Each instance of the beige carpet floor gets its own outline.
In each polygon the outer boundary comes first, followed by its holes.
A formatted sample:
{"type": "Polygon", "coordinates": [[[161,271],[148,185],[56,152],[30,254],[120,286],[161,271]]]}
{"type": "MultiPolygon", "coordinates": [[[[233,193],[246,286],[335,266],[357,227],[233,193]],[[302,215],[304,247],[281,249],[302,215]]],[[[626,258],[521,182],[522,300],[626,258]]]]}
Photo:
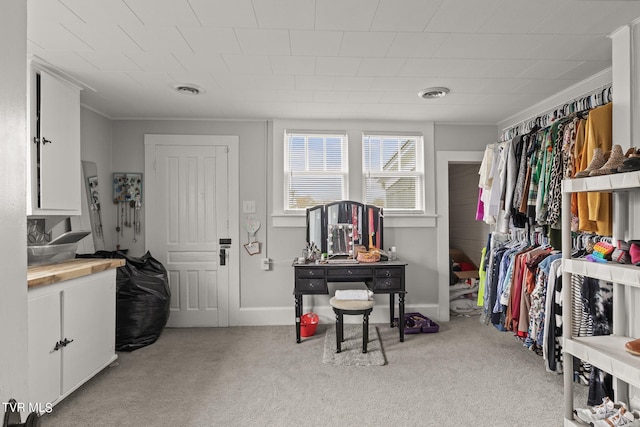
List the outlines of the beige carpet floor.
{"type": "MultiPolygon", "coordinates": [[[[117,363],[104,370],[53,409],[53,413],[43,416],[42,426],[345,426],[353,425],[374,426],[563,426],[563,376],[545,371],[542,358],[523,347],[512,335],[481,324],[476,317],[460,317],[440,325],[440,332],[433,334],[407,335],[404,343],[399,343],[397,330],[378,323],[387,363],[383,366],[335,366],[322,363],[326,328],[334,326],[320,324],[315,335],[296,345],[294,326],[244,327],[192,329],[166,329],[156,344],[128,353],[120,353],[117,363]]],[[[586,401],[586,387],[576,386],[576,403],[583,406],[586,401]]]]}
{"type": "Polygon", "coordinates": [[[379,335],[379,328],[374,326],[369,326],[367,345],[367,353],[362,353],[362,333],[363,327],[359,324],[344,325],[344,340],[341,345],[341,353],[336,353],[337,345],[335,328],[326,328],[323,357],[323,363],[338,366],[383,366],[386,362],[384,352],[379,335]]]}

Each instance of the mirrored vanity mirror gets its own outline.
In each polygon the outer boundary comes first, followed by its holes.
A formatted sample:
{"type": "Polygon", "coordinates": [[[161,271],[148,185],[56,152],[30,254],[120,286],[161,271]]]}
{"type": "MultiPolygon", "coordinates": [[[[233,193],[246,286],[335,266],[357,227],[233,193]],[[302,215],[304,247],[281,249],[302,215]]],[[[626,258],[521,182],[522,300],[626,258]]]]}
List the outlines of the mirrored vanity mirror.
{"type": "Polygon", "coordinates": [[[84,180],[84,184],[87,201],[89,217],[94,244],[96,250],[101,250],[105,248],[102,221],[102,206],[100,200],[98,173],[96,162],[82,161],[82,165],[84,180]]]}
{"type": "Polygon", "coordinates": [[[368,249],[383,249],[383,212],[382,208],[353,201],[339,201],[313,207],[307,209],[307,244],[315,243],[319,250],[331,256],[352,256],[356,246],[360,245],[368,249]]]}
{"type": "Polygon", "coordinates": [[[327,252],[330,257],[343,255],[352,256],[354,249],[354,228],[352,224],[344,224],[341,223],[337,224],[330,224],[328,227],[327,248],[327,252]]]}
{"type": "Polygon", "coordinates": [[[307,220],[307,242],[309,246],[314,246],[323,251],[323,243],[325,239],[324,234],[324,227],[323,223],[324,215],[324,205],[319,205],[307,209],[306,222],[307,220]]]}
{"type": "Polygon", "coordinates": [[[366,246],[369,250],[374,248],[382,250],[384,248],[383,241],[383,233],[384,229],[383,224],[383,210],[379,207],[371,205],[366,205],[366,218],[367,240],[366,246]]]}
{"type": "Polygon", "coordinates": [[[327,253],[331,254],[332,249],[335,255],[352,255],[353,251],[353,245],[365,245],[363,238],[365,230],[364,217],[364,204],[353,201],[340,201],[331,203],[326,205],[327,226],[328,232],[327,236],[328,242],[327,253]],[[335,246],[339,243],[335,242],[333,248],[329,247],[331,240],[329,240],[330,233],[339,234],[343,234],[339,225],[350,225],[349,229],[352,235],[350,240],[352,246],[345,251],[342,247],[335,246]]]}

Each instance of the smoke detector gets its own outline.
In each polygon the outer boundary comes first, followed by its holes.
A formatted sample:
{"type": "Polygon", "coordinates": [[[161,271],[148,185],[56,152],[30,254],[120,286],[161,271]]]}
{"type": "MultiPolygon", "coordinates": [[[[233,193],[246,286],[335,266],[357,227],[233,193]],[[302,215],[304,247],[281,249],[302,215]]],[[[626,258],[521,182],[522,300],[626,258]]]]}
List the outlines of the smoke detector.
{"type": "Polygon", "coordinates": [[[441,98],[447,95],[451,91],[445,87],[432,87],[423,90],[418,93],[418,96],[424,99],[430,99],[441,98]]]}
{"type": "Polygon", "coordinates": [[[174,90],[181,94],[188,95],[198,95],[204,93],[204,90],[196,85],[190,84],[177,84],[173,86],[174,90]]]}

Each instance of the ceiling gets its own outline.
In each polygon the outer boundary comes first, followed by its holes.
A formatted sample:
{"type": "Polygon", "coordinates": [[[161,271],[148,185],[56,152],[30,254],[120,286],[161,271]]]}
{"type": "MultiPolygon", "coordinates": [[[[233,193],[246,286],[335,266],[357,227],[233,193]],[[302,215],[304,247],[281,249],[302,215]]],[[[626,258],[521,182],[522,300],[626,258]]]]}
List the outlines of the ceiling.
{"type": "Polygon", "coordinates": [[[81,96],[83,104],[111,118],[266,119],[335,119],[426,120],[439,122],[495,124],[520,111],[611,66],[611,32],[640,16],[640,1],[530,0],[28,0],[28,52],[87,85],[81,96]],[[430,86],[450,87],[450,94],[444,98],[427,100],[417,97],[419,91],[430,86]],[[202,88],[204,93],[196,96],[177,93],[173,86],[188,83],[202,88]]]}

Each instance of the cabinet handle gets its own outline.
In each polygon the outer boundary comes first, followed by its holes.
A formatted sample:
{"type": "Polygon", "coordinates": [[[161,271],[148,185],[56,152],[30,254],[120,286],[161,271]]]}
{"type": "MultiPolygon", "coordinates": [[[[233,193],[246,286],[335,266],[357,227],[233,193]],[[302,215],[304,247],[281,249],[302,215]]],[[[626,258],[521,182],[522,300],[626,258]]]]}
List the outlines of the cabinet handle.
{"type": "Polygon", "coordinates": [[[71,339],[73,340],[69,340],[66,338],[61,342],[62,346],[66,346],[75,340],[71,339]]]}
{"type": "Polygon", "coordinates": [[[63,343],[59,341],[57,342],[56,342],[55,346],[52,352],[54,351],[58,351],[60,349],[65,345],[61,344],[63,343]]]}
{"type": "Polygon", "coordinates": [[[46,139],[46,138],[43,137],[42,140],[42,144],[45,145],[47,143],[51,143],[51,141],[46,139]]]}

